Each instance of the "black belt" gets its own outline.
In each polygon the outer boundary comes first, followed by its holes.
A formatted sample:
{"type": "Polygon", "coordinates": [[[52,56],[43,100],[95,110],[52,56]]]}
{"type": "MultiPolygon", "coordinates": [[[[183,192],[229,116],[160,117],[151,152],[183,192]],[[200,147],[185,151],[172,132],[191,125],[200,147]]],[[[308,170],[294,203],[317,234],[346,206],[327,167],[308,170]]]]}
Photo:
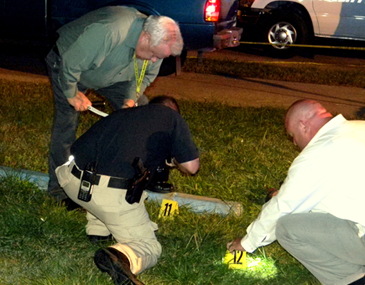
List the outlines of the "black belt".
{"type": "MultiPolygon", "coordinates": [[[[132,182],[132,179],[128,179],[115,177],[110,177],[108,184],[108,187],[112,188],[123,189],[128,189],[132,182]]],[[[71,171],[71,172],[76,178],[80,179],[81,177],[81,171],[74,165],[71,171]]],[[[96,177],[96,179],[94,185],[98,185],[100,180],[101,175],[97,174],[96,177]]]]}

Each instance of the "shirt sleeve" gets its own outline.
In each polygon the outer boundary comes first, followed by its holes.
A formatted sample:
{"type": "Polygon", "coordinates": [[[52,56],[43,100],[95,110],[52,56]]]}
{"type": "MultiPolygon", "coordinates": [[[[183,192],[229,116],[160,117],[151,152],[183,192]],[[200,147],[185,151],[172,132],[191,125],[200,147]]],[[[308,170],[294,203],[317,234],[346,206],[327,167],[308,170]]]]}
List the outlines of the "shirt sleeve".
{"type": "Polygon", "coordinates": [[[194,160],[199,157],[199,153],[197,148],[193,140],[189,129],[187,124],[179,114],[176,124],[175,130],[173,134],[173,143],[171,155],[177,159],[178,163],[182,163],[194,160]]]}
{"type": "Polygon", "coordinates": [[[77,95],[77,84],[80,80],[80,76],[83,71],[95,69],[101,65],[106,56],[110,53],[114,46],[114,36],[111,30],[107,26],[97,23],[95,23],[88,26],[85,30],[69,48],[62,53],[62,58],[60,74],[61,83],[61,87],[66,98],[72,98],[77,95]]]}
{"type": "Polygon", "coordinates": [[[329,182],[333,173],[332,169],[336,166],[336,162],[332,154],[331,146],[327,144],[327,146],[322,145],[321,147],[314,145],[304,150],[294,161],[289,170],[286,178],[277,195],[264,205],[257,219],[248,226],[246,235],[241,241],[241,246],[248,252],[254,252],[258,247],[268,245],[276,240],[275,230],[278,219],[283,216],[288,214],[309,212],[332,190],[329,182]]]}

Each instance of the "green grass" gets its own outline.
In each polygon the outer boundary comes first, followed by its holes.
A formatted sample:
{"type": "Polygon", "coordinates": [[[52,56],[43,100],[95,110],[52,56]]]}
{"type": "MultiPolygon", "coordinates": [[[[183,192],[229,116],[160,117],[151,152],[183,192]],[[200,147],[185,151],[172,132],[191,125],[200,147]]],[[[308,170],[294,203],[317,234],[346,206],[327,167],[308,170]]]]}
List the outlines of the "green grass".
{"type": "MultiPolygon", "coordinates": [[[[188,123],[201,154],[201,169],[197,176],[187,177],[175,170],[171,172],[171,181],[177,188],[178,192],[212,197],[242,203],[244,212],[240,217],[211,214],[193,214],[188,208],[180,207],[178,216],[173,219],[158,219],[160,205],[148,201],[147,206],[152,220],[159,224],[158,238],[164,249],[158,265],[138,276],[146,285],[157,284],[271,284],[319,284],[310,273],[276,243],[260,249],[253,254],[248,254],[248,263],[254,265],[245,270],[235,271],[222,264],[226,243],[235,237],[244,235],[246,227],[253,221],[259,212],[268,188],[275,187],[285,178],[288,167],[298,152],[286,137],[283,125],[285,110],[270,108],[252,108],[232,107],[216,103],[203,103],[180,101],[183,116],[188,123]]],[[[98,247],[89,243],[85,235],[86,214],[80,210],[70,212],[50,199],[47,194],[31,183],[10,175],[0,180],[0,284],[53,284],[112,284],[107,274],[101,273],[93,263],[93,256],[98,247]]],[[[0,165],[36,171],[47,172],[48,147],[52,117],[52,101],[50,85],[45,84],[17,83],[1,80],[0,85],[2,100],[0,107],[0,165]]],[[[78,135],[85,131],[100,118],[90,113],[83,113],[78,135]]]]}

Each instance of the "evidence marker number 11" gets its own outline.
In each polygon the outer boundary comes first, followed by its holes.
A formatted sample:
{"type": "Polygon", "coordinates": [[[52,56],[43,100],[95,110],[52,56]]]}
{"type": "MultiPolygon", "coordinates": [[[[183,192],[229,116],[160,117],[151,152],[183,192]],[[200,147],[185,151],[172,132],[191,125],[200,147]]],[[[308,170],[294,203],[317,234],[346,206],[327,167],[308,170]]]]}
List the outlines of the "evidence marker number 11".
{"type": "Polygon", "coordinates": [[[176,201],[165,199],[162,200],[159,216],[157,217],[162,218],[170,218],[178,214],[179,213],[178,208],[178,202],[176,201]]]}

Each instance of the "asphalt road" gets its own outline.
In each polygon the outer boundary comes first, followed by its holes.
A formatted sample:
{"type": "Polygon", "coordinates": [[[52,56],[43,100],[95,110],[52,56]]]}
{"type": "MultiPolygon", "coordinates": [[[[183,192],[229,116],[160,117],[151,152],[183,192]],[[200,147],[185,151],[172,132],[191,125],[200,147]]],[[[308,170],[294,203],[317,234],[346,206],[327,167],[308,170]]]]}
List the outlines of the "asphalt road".
{"type": "MultiPolygon", "coordinates": [[[[297,64],[320,65],[331,65],[343,68],[348,67],[365,67],[365,47],[357,46],[358,44],[351,42],[343,43],[345,42],[339,42],[333,43],[333,41],[327,41],[326,43],[318,42],[322,48],[316,48],[312,47],[303,49],[299,54],[290,58],[283,59],[281,58],[274,58],[267,55],[262,47],[243,43],[239,46],[235,48],[226,49],[215,52],[203,54],[203,58],[229,58],[233,60],[255,62],[276,63],[297,64]],[[360,50],[343,49],[348,45],[354,48],[359,48],[360,50]]],[[[189,55],[196,56],[196,52],[190,52],[189,55]]]]}
{"type": "MultiPolygon", "coordinates": [[[[147,95],[152,96],[165,94],[173,96],[179,99],[184,99],[202,101],[218,101],[235,106],[251,106],[256,107],[267,106],[287,108],[290,104],[299,99],[306,98],[311,98],[319,101],[331,111],[335,113],[341,113],[349,117],[359,116],[364,118],[365,110],[365,88],[338,87],[314,84],[307,84],[279,81],[262,80],[249,78],[243,79],[234,79],[221,76],[199,74],[183,73],[178,76],[173,75],[165,77],[159,77],[146,91],[147,95]]],[[[240,47],[203,54],[203,58],[228,58],[232,60],[264,62],[270,62],[274,64],[319,64],[344,68],[350,68],[354,66],[365,66],[365,51],[357,52],[351,52],[339,50],[324,53],[323,50],[309,52],[311,56],[307,53],[285,60],[266,57],[259,47],[241,45],[240,47]]],[[[0,76],[25,81],[39,81],[47,82],[46,71],[44,60],[47,50],[42,47],[32,46],[13,46],[0,46],[0,76]]],[[[188,57],[197,57],[197,52],[189,52],[188,57]]]]}

